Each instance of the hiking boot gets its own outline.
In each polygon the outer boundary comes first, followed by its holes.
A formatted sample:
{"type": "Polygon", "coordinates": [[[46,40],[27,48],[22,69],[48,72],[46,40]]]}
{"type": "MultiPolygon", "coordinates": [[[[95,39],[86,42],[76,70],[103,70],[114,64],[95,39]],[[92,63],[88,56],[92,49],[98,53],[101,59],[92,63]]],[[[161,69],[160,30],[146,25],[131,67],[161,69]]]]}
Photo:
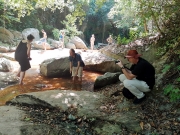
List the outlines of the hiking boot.
{"type": "Polygon", "coordinates": [[[140,98],[141,99],[135,98],[136,99],[132,102],[135,104],[139,104],[143,102],[146,98],[145,94],[144,97],[140,98]]]}

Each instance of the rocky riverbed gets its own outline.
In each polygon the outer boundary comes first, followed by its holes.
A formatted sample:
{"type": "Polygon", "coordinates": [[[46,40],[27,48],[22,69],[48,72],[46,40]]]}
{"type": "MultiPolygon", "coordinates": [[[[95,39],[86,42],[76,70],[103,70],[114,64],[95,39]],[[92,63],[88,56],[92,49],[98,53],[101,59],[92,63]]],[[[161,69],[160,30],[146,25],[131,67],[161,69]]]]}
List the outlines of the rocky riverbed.
{"type": "Polygon", "coordinates": [[[79,135],[79,134],[86,135],[136,135],[160,134],[169,135],[178,135],[180,132],[179,128],[180,120],[180,107],[178,103],[173,103],[169,102],[168,98],[164,97],[161,91],[155,90],[151,93],[148,93],[146,101],[140,105],[133,105],[132,100],[128,100],[123,97],[121,91],[122,86],[119,81],[118,83],[107,86],[103,88],[99,89],[95,92],[81,91],[63,91],[58,90],[42,92],[38,92],[25,94],[20,95],[8,102],[7,101],[7,106],[0,107],[0,116],[1,120],[0,129],[0,133],[4,135],[5,134],[11,135],[15,133],[23,135],[37,134],[52,135],[56,134],[79,135]],[[13,129],[12,133],[8,130],[13,129]],[[117,94],[117,90],[120,91],[117,94]]]}

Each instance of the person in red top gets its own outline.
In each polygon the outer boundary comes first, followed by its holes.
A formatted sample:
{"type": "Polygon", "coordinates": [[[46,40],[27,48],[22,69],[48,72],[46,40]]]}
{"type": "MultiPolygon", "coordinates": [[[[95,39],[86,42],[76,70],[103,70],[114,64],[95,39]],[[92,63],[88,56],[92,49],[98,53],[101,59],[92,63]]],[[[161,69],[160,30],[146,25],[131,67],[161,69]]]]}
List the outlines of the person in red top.
{"type": "Polygon", "coordinates": [[[134,101],[133,102],[134,104],[138,104],[145,100],[146,96],[145,96],[144,92],[148,92],[152,90],[155,83],[155,70],[153,66],[147,61],[139,56],[142,56],[135,50],[129,50],[126,56],[125,56],[132,65],[130,68],[131,69],[128,69],[124,67],[122,62],[121,61],[116,64],[119,65],[122,70],[123,74],[120,75],[119,78],[121,82],[123,82],[124,87],[125,87],[123,90],[123,95],[128,98],[132,98],[136,97],[134,101]]]}

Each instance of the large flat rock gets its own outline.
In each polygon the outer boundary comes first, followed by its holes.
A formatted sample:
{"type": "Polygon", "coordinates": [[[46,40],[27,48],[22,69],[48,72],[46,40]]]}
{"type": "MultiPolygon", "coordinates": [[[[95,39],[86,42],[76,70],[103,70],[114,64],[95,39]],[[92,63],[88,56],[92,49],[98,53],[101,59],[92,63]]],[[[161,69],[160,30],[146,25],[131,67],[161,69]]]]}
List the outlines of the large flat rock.
{"type": "Polygon", "coordinates": [[[60,134],[58,133],[62,130],[61,128],[57,129],[56,128],[52,128],[52,126],[45,124],[35,124],[28,121],[23,121],[23,120],[27,115],[25,112],[14,106],[1,106],[0,109],[0,135],[44,135],[48,134],[51,135],[55,135],[60,134]]]}
{"type": "MultiPolygon", "coordinates": [[[[141,130],[140,129],[139,122],[136,118],[136,113],[134,113],[134,109],[132,112],[131,110],[126,113],[122,112],[118,112],[113,114],[108,114],[103,112],[102,106],[108,101],[111,100],[110,98],[105,96],[102,94],[85,91],[80,91],[60,90],[51,90],[53,91],[36,92],[25,94],[20,95],[8,102],[8,103],[17,104],[21,104],[42,106],[51,108],[55,107],[60,108],[64,111],[67,111],[69,107],[72,107],[77,108],[77,114],[75,114],[79,117],[85,116],[88,118],[96,118],[105,121],[112,121],[123,124],[130,129],[137,131],[141,130]]],[[[118,107],[122,110],[127,108],[132,103],[128,102],[126,102],[127,105],[122,106],[118,107]]]]}

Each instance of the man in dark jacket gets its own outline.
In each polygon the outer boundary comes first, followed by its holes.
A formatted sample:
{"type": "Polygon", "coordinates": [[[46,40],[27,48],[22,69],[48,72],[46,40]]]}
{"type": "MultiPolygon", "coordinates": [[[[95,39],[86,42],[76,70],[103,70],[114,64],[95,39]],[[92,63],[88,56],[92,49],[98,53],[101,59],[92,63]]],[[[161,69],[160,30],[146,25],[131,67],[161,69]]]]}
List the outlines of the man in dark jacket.
{"type": "Polygon", "coordinates": [[[155,83],[155,70],[153,66],[147,61],[139,56],[142,56],[135,50],[129,50],[126,56],[125,56],[132,65],[130,69],[131,70],[129,70],[123,66],[122,62],[117,63],[120,67],[122,70],[123,74],[120,75],[119,78],[121,82],[123,82],[125,89],[124,87],[123,92],[124,96],[130,99],[136,97],[134,101],[133,102],[134,104],[138,104],[142,102],[146,97],[144,93],[144,92],[148,92],[153,89],[153,87],[155,83]]]}
{"type": "Polygon", "coordinates": [[[84,62],[83,62],[81,57],[80,54],[74,52],[76,51],[74,49],[70,49],[69,53],[70,53],[69,59],[70,61],[70,73],[72,73],[73,81],[75,81],[75,77],[78,76],[79,79],[77,80],[82,81],[82,77],[83,73],[84,62]]]}

